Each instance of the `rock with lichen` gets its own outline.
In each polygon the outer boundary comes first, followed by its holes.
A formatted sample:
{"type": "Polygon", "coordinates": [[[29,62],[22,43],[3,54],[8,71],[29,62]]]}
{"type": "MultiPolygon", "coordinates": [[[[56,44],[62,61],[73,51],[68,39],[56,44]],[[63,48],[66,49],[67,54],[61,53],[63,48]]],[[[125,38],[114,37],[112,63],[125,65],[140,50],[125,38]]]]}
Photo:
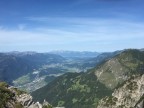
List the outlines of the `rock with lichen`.
{"type": "Polygon", "coordinates": [[[136,76],[131,79],[127,81],[126,82],[123,86],[119,88],[114,91],[111,97],[106,97],[100,100],[99,104],[97,108],[143,108],[144,106],[144,75],[140,76],[136,76]]]}

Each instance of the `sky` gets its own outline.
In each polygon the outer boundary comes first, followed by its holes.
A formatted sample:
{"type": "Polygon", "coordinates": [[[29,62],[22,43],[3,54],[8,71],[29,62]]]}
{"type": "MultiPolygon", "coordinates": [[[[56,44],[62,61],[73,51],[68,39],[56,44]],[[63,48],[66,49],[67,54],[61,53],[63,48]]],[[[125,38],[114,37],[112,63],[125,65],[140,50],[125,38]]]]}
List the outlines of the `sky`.
{"type": "Polygon", "coordinates": [[[144,8],[143,3],[144,5],[144,0],[0,0],[0,52],[19,51],[29,51],[46,52],[55,50],[86,51],[93,51],[102,52],[120,50],[130,48],[144,48],[144,8]]]}

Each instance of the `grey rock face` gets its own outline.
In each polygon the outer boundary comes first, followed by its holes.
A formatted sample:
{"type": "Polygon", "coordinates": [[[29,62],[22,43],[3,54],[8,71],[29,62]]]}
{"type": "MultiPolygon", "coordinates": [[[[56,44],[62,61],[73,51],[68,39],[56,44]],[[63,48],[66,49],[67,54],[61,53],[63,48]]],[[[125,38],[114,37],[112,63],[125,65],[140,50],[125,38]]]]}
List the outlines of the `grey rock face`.
{"type": "Polygon", "coordinates": [[[144,108],[144,100],[141,101],[141,102],[136,105],[136,108],[144,108]]]}
{"type": "Polygon", "coordinates": [[[16,97],[17,102],[18,102],[25,108],[42,108],[44,106],[51,106],[48,102],[44,100],[43,104],[41,104],[38,102],[33,102],[32,96],[28,94],[22,94],[16,97]]]}
{"type": "Polygon", "coordinates": [[[24,108],[42,108],[42,105],[38,102],[34,103],[32,99],[32,96],[28,94],[22,94],[18,96],[17,95],[16,100],[24,106],[24,108]]]}
{"type": "Polygon", "coordinates": [[[144,75],[135,77],[132,79],[128,81],[121,87],[113,92],[112,97],[107,97],[103,99],[99,102],[99,104],[98,108],[144,108],[144,75]]]}

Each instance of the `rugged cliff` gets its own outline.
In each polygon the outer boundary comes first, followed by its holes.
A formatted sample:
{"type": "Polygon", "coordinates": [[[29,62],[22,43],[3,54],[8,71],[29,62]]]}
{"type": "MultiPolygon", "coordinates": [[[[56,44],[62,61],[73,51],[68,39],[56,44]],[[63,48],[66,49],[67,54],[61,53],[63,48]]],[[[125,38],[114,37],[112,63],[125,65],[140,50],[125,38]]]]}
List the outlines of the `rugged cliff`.
{"type": "Polygon", "coordinates": [[[122,86],[122,87],[119,88],[114,91],[111,97],[106,97],[102,99],[99,103],[99,104],[98,108],[144,108],[144,75],[134,76],[129,80],[125,82],[122,86]]]}

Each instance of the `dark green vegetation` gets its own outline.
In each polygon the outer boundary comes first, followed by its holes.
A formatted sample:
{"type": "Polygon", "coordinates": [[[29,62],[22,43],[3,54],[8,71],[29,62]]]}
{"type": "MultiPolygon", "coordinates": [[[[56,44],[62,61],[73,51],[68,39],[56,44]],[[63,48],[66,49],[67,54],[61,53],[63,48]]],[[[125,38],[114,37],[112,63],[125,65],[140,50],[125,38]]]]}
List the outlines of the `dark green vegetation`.
{"type": "MultiPolygon", "coordinates": [[[[8,89],[8,84],[4,82],[0,82],[0,108],[7,108],[8,107],[7,103],[10,102],[12,102],[13,99],[13,102],[15,98],[14,97],[15,95],[19,95],[25,92],[19,90],[15,88],[13,88],[16,94],[15,94],[11,91],[8,89]]],[[[13,103],[13,106],[16,108],[23,108],[20,103],[16,102],[17,103],[13,103]]]]}
{"type": "Polygon", "coordinates": [[[118,58],[120,63],[124,66],[129,70],[129,73],[126,74],[143,74],[144,70],[144,52],[137,50],[126,50],[128,51],[124,51],[124,52],[120,54],[119,58],[118,58]]]}
{"type": "Polygon", "coordinates": [[[6,87],[8,86],[6,83],[2,82],[0,82],[0,108],[1,108],[5,107],[8,100],[12,99],[12,98],[14,94],[9,91],[6,87]]]}
{"type": "Polygon", "coordinates": [[[74,108],[90,106],[91,108],[96,106],[99,99],[103,98],[106,95],[110,95],[112,91],[106,88],[105,85],[101,84],[97,79],[95,75],[91,73],[67,73],[57,78],[46,86],[32,93],[32,97],[33,96],[35,100],[39,100],[41,103],[45,99],[49,102],[55,106],[65,106],[69,108],[74,107],[74,108]]]}
{"type": "MultiPolygon", "coordinates": [[[[65,74],[57,78],[46,86],[33,92],[32,94],[36,102],[38,99],[41,103],[45,98],[51,104],[55,106],[64,106],[70,108],[81,108],[79,107],[88,108],[92,108],[97,106],[99,100],[105,97],[106,96],[110,96],[114,89],[120,87],[125,81],[129,79],[134,75],[138,75],[143,74],[144,70],[144,52],[138,50],[134,50],[130,49],[131,50],[126,50],[117,55],[110,59],[103,59],[106,61],[101,62],[98,66],[93,69],[92,69],[85,73],[71,73],[65,74]]],[[[113,102],[113,98],[109,98],[108,103],[113,102]]],[[[135,86],[136,85],[132,84],[134,88],[135,86]]],[[[131,86],[127,88],[131,89],[131,86]]],[[[116,103],[111,103],[114,104],[116,103]]]]}
{"type": "Polygon", "coordinates": [[[51,108],[53,107],[49,105],[45,105],[41,108],[51,108]]]}

